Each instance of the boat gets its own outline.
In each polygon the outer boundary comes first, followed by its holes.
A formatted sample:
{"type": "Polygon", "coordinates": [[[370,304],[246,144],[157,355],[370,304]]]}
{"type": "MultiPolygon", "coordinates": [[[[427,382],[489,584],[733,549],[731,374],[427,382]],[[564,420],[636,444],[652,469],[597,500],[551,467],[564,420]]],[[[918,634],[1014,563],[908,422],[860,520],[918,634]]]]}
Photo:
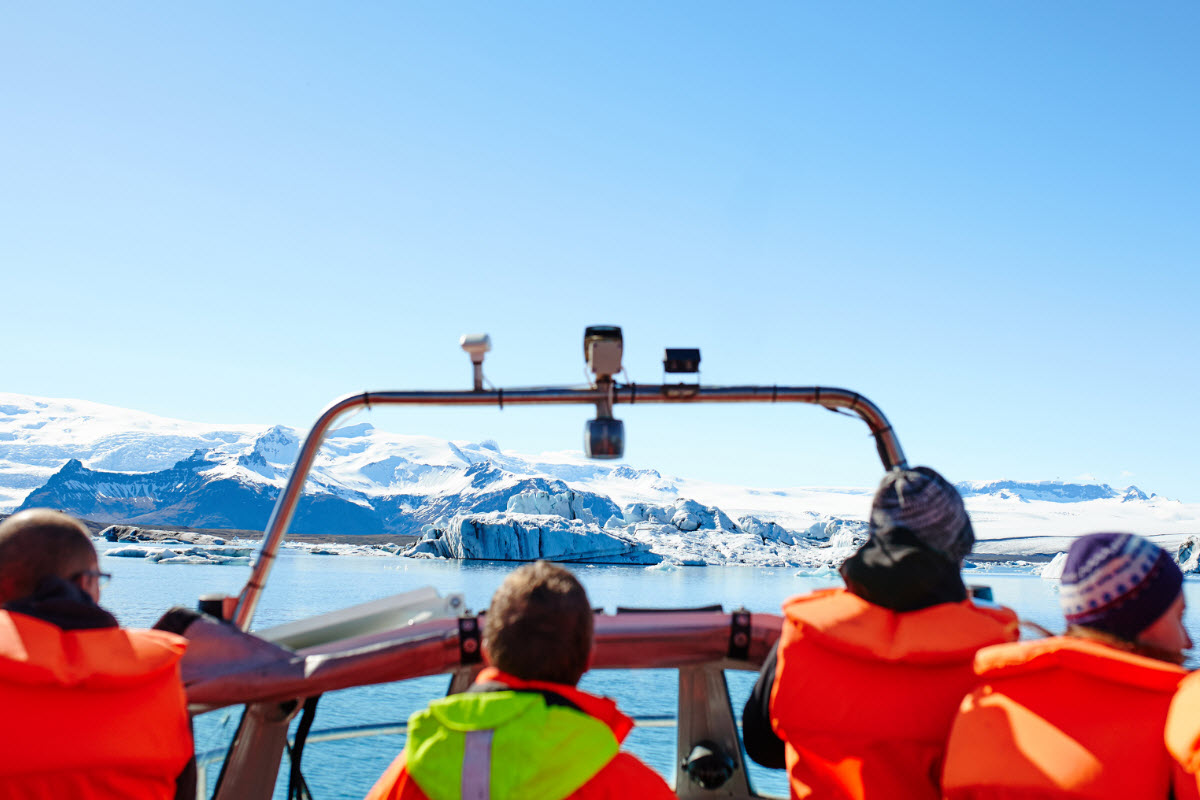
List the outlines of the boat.
{"type": "MultiPolygon", "coordinates": [[[[405,723],[315,729],[316,699],[327,692],[434,675],[449,675],[449,694],[466,690],[481,669],[480,616],[465,609],[462,596],[421,589],[252,633],[254,614],[323,439],[346,415],[360,409],[388,406],[447,406],[580,405],[594,407],[596,415],[585,424],[584,450],[591,458],[619,458],[625,449],[623,423],[613,415],[621,406],[638,404],[799,403],[857,416],[870,428],[884,470],[908,466],[894,430],[880,409],[861,394],[841,388],[779,385],[703,386],[696,379],[701,355],[696,349],[668,349],[663,370],[681,381],[656,385],[619,383],[624,340],[619,326],[591,326],[584,333],[584,356],[595,379],[587,386],[520,389],[484,388],[482,365],[491,343],[486,335],[464,336],[460,343],[472,359],[474,382],[470,390],[365,392],[341,397],[324,409],[303,441],[294,467],[268,521],[260,551],[247,583],[237,597],[205,596],[199,604],[208,613],[188,626],[189,648],[181,666],[191,714],[242,706],[241,720],[227,750],[196,754],[202,796],[211,770],[220,768],[212,800],[265,800],[271,798],[285,757],[290,757],[289,797],[302,795],[302,756],[306,744],[404,732],[405,723]],[[298,715],[301,719],[290,739],[289,728],[298,715]]],[[[596,615],[594,669],[673,669],[678,671],[678,705],[675,717],[633,716],[638,725],[676,728],[674,790],[678,798],[758,798],[750,780],[724,670],[758,670],[782,630],[781,616],[708,606],[700,609],[624,609],[596,615]]]]}

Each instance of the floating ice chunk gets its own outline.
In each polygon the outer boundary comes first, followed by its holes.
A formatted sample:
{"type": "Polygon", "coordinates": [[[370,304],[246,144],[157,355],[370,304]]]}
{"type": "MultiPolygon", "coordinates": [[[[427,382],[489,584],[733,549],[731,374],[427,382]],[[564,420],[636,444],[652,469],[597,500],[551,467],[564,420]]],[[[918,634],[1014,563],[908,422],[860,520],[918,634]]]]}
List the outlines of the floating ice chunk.
{"type": "Polygon", "coordinates": [[[754,516],[745,516],[738,520],[740,528],[748,533],[759,536],[765,541],[774,541],[790,545],[795,544],[796,540],[793,534],[774,521],[764,521],[754,516]]]}
{"type": "Polygon", "coordinates": [[[231,566],[248,565],[251,558],[244,556],[228,556],[195,554],[193,555],[183,555],[159,560],[158,564],[197,564],[231,566]]]}
{"type": "Polygon", "coordinates": [[[671,519],[671,523],[677,528],[682,531],[688,532],[700,529],[702,521],[699,516],[685,509],[680,509],[675,513],[671,519]]]}
{"type": "Polygon", "coordinates": [[[510,497],[507,502],[507,511],[511,513],[519,513],[544,516],[555,516],[570,520],[596,521],[594,515],[583,503],[582,499],[573,491],[554,493],[543,490],[526,490],[510,497]]]}
{"type": "Polygon", "coordinates": [[[1061,580],[1067,559],[1067,555],[1064,551],[1055,555],[1053,559],[1039,570],[1040,576],[1046,580],[1061,580]]]}
{"type": "Polygon", "coordinates": [[[671,518],[671,523],[683,531],[692,531],[702,529],[738,530],[738,526],[733,523],[725,513],[715,506],[704,506],[694,500],[679,498],[674,505],[675,511],[671,518]]]}
{"type": "Polygon", "coordinates": [[[134,558],[152,558],[156,556],[161,556],[168,549],[162,548],[131,546],[126,546],[110,549],[102,554],[109,557],[134,558]]]}
{"type": "Polygon", "coordinates": [[[676,511],[675,506],[660,506],[643,502],[638,502],[627,505],[622,513],[626,525],[633,525],[644,522],[649,522],[657,524],[669,524],[676,511]]]}
{"type": "Polygon", "coordinates": [[[520,513],[533,515],[556,516],[565,519],[573,519],[570,504],[570,498],[567,493],[560,493],[552,494],[543,490],[527,490],[514,495],[507,500],[507,511],[511,513],[520,513]]]}
{"type": "Polygon", "coordinates": [[[1181,571],[1187,574],[1194,574],[1200,572],[1200,537],[1190,536],[1179,545],[1174,556],[1175,561],[1179,564],[1181,571]]]}
{"type": "Polygon", "coordinates": [[[846,527],[841,527],[837,531],[829,540],[830,545],[835,548],[850,549],[854,549],[860,546],[863,541],[857,531],[846,527]]]}
{"type": "Polygon", "coordinates": [[[251,548],[227,546],[206,548],[198,547],[149,547],[128,545],[108,550],[104,556],[131,558],[143,558],[155,563],[186,564],[249,564],[251,548]]]}

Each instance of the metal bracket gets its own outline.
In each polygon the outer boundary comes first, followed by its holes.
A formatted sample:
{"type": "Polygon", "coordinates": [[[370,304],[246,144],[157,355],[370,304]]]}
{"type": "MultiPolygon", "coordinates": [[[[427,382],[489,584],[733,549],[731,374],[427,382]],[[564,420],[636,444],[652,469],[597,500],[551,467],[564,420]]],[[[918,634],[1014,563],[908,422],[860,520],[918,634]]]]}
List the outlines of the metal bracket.
{"type": "Polygon", "coordinates": [[[662,385],[661,392],[664,397],[675,399],[688,399],[696,397],[699,394],[700,388],[698,384],[679,383],[679,384],[662,385]]]}
{"type": "Polygon", "coordinates": [[[741,660],[748,660],[751,637],[751,613],[744,608],[740,608],[733,611],[731,615],[730,634],[728,653],[729,658],[741,660]]]}
{"type": "Polygon", "coordinates": [[[458,618],[459,650],[460,664],[469,665],[481,663],[482,659],[480,627],[478,617],[471,615],[463,615],[458,618]]]}

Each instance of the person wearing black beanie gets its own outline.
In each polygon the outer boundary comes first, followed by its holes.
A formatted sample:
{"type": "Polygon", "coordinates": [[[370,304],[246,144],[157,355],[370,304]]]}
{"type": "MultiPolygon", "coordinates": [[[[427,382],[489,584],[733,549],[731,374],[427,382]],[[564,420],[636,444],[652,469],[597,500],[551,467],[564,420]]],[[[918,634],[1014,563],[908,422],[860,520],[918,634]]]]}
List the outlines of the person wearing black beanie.
{"type": "Polygon", "coordinates": [[[962,562],[974,544],[973,528],[959,493],[942,475],[927,467],[891,470],[883,478],[871,504],[868,541],[839,568],[846,588],[819,591],[784,602],[784,629],[775,649],[769,654],[743,713],[743,737],[747,755],[764,766],[788,769],[792,797],[850,798],[883,797],[929,800],[939,797],[938,777],[945,738],[960,698],[974,685],[973,657],[980,647],[1017,639],[1017,619],[1011,610],[972,603],[961,576],[962,562]]]}

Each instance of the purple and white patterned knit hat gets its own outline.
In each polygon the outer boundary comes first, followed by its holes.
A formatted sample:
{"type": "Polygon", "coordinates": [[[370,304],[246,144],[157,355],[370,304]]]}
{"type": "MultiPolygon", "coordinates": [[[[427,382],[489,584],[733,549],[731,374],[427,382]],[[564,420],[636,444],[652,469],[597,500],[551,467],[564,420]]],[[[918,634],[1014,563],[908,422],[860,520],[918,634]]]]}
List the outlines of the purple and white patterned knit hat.
{"type": "Polygon", "coordinates": [[[1181,591],[1183,579],[1181,571],[1167,552],[1142,537],[1124,533],[1097,533],[1080,537],[1070,547],[1062,576],[1060,602],[1066,622],[1105,631],[1128,641],[1135,641],[1137,636],[1164,614],[1181,591]]]}
{"type": "Polygon", "coordinates": [[[935,470],[923,466],[910,469],[891,470],[883,478],[874,497],[869,522],[869,531],[873,535],[897,528],[905,528],[930,549],[941,553],[953,561],[960,561],[973,549],[974,533],[962,499],[956,488],[935,470]]]}

